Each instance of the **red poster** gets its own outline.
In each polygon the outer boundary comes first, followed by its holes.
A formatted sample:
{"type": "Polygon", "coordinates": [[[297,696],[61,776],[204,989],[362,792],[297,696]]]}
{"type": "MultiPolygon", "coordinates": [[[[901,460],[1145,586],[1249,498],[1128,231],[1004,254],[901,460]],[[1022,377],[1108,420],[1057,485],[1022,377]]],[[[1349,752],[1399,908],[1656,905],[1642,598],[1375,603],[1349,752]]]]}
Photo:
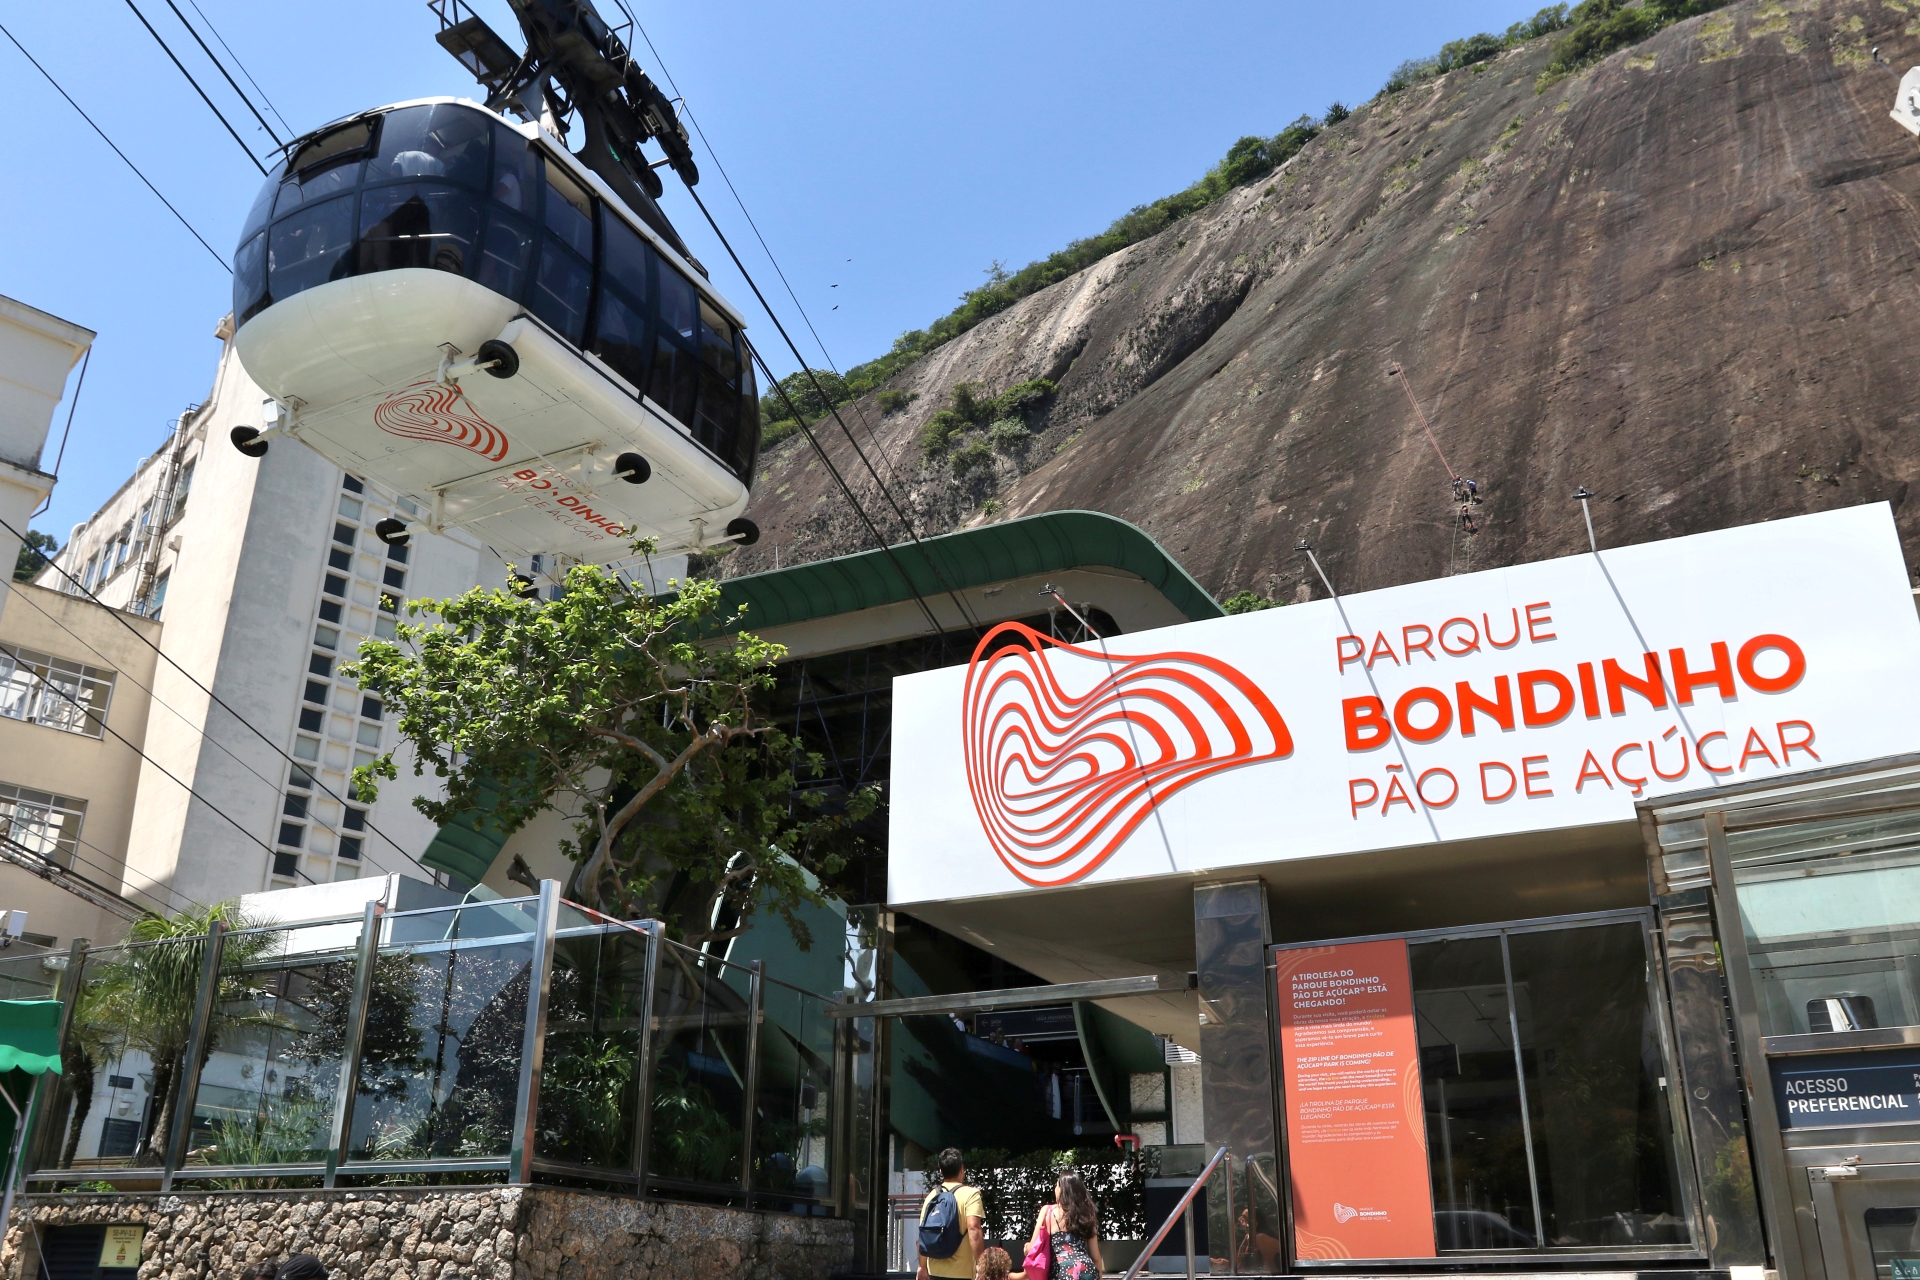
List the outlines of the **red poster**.
{"type": "Polygon", "coordinates": [[[1313,1260],[1434,1257],[1436,1246],[1407,945],[1402,939],[1277,951],[1282,1059],[1297,1256],[1313,1260]]]}

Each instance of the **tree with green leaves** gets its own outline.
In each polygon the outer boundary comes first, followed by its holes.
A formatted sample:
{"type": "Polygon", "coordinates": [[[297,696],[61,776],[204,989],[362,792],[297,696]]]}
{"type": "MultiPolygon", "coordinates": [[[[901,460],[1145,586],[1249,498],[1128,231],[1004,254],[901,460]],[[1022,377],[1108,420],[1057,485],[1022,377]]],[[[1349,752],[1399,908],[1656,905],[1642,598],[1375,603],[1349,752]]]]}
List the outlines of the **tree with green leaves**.
{"type": "MultiPolygon", "coordinates": [[[[345,671],[389,707],[420,772],[444,779],[445,796],[413,801],[428,819],[443,824],[468,811],[490,808],[489,821],[509,834],[548,808],[574,819],[568,897],[620,918],[660,917],[674,935],[693,945],[736,936],[759,909],[781,916],[803,948],[812,942],[798,909],[823,902],[815,880],[839,872],[855,825],[874,810],[878,794],[867,790],[829,803],[805,783],[822,772],[820,757],[804,753],[757,709],[785,649],[740,630],[745,612],[724,615],[717,582],[682,581],[676,595],[655,597],[604,567],[575,565],[556,601],[529,601],[508,590],[477,588],[453,599],[409,602],[408,613],[435,621],[402,623],[392,642],[368,641],[345,671]]],[[[398,778],[392,751],[354,773],[360,799],[372,800],[379,780],[398,778]]]]}
{"type": "Polygon", "coordinates": [[[43,569],[60,548],[56,538],[42,531],[29,529],[26,533],[17,553],[13,576],[15,580],[29,580],[43,569]]]}

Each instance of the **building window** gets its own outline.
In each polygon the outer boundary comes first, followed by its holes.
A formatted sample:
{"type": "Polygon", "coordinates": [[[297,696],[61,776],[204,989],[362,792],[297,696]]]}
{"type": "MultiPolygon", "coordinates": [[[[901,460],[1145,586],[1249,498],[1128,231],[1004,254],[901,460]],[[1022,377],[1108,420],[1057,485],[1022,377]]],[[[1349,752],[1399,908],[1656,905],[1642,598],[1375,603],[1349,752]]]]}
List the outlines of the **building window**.
{"type": "Polygon", "coordinates": [[[374,632],[376,637],[383,640],[393,640],[396,634],[396,627],[395,620],[390,617],[382,616],[374,619],[374,632]]]}
{"type": "Polygon", "coordinates": [[[338,629],[322,625],[316,628],[315,639],[315,644],[320,647],[332,650],[337,650],[339,641],[339,634],[338,629]]]}
{"type": "Polygon", "coordinates": [[[296,738],[293,753],[295,757],[301,760],[312,762],[317,762],[320,754],[320,743],[318,739],[302,736],[296,738]]]}
{"type": "Polygon", "coordinates": [[[0,715],[99,739],[104,735],[104,721],[115,678],[112,672],[8,645],[0,645],[0,715]]]}
{"type": "Polygon", "coordinates": [[[300,824],[289,822],[281,822],[279,830],[277,843],[283,846],[298,848],[302,846],[305,828],[300,824]]]}
{"type": "Polygon", "coordinates": [[[338,514],[346,519],[357,521],[362,517],[363,504],[358,498],[343,496],[339,501],[338,514]]]}
{"type": "Polygon", "coordinates": [[[150,603],[147,609],[147,616],[154,619],[159,619],[164,605],[170,580],[170,573],[159,576],[151,591],[150,603]]]}
{"type": "Polygon", "coordinates": [[[365,718],[378,721],[382,719],[383,707],[380,701],[373,697],[363,697],[360,714],[365,718]]]}
{"type": "Polygon", "coordinates": [[[316,652],[310,655],[309,670],[313,674],[325,677],[330,677],[332,673],[332,667],[334,659],[330,656],[316,652]]]}
{"type": "Polygon", "coordinates": [[[288,787],[309,790],[314,789],[314,779],[309,771],[298,765],[293,765],[289,771],[288,787]]]}
{"type": "Polygon", "coordinates": [[[366,829],[366,810],[348,805],[344,809],[343,827],[348,830],[357,831],[366,829]]]}
{"type": "Polygon", "coordinates": [[[388,559],[400,564],[406,564],[409,559],[409,546],[402,544],[393,544],[388,546],[388,559]]]}
{"type": "Polygon", "coordinates": [[[319,614],[323,621],[338,624],[341,620],[343,607],[340,601],[334,600],[322,600],[319,607],[319,614]]]}
{"type": "Polygon", "coordinates": [[[71,866],[75,859],[87,802],[82,800],[0,783],[0,836],[66,866],[71,866]]]}
{"type": "Polygon", "coordinates": [[[328,594],[343,598],[346,594],[347,583],[346,579],[334,574],[327,574],[322,589],[328,594]]]}
{"type": "Polygon", "coordinates": [[[362,855],[363,842],[362,837],[342,836],[339,841],[338,856],[343,859],[358,861],[362,855]]]}
{"type": "Polygon", "coordinates": [[[294,854],[284,853],[276,853],[273,858],[273,876],[291,879],[297,874],[298,856],[294,854]]]}
{"type": "Polygon", "coordinates": [[[308,796],[286,795],[283,801],[283,814],[291,818],[302,819],[307,818],[308,796]]]}
{"type": "Polygon", "coordinates": [[[322,727],[323,713],[318,708],[306,707],[300,710],[299,717],[299,726],[302,731],[317,733],[321,731],[322,727]]]}
{"type": "Polygon", "coordinates": [[[165,523],[170,524],[178,519],[183,514],[192,485],[197,459],[185,463],[176,482],[172,504],[165,523]]]}
{"type": "MultiPolygon", "coordinates": [[[[350,572],[352,565],[352,555],[350,551],[339,547],[334,547],[329,552],[328,562],[330,567],[345,572],[350,572]]],[[[344,594],[344,592],[337,592],[334,594],[344,594]]]]}
{"type": "Polygon", "coordinates": [[[343,488],[353,493],[364,493],[364,483],[351,475],[344,475],[342,483],[343,488]]]}
{"type": "Polygon", "coordinates": [[[307,702],[325,705],[328,694],[328,686],[319,681],[309,680],[306,683],[303,700],[307,702]]]}
{"type": "Polygon", "coordinates": [[[352,547],[355,543],[356,531],[353,527],[347,524],[337,522],[334,528],[333,541],[343,544],[348,547],[352,547]]]}
{"type": "Polygon", "coordinates": [[[389,592],[382,592],[379,599],[379,608],[386,613],[396,614],[401,601],[397,596],[389,592]]]}
{"type": "Polygon", "coordinates": [[[385,570],[383,577],[385,585],[398,589],[403,589],[405,584],[405,572],[401,567],[389,565],[385,570]]]}
{"type": "Polygon", "coordinates": [[[363,723],[358,726],[357,737],[358,743],[364,746],[377,748],[380,742],[381,729],[378,724],[363,723]]]}

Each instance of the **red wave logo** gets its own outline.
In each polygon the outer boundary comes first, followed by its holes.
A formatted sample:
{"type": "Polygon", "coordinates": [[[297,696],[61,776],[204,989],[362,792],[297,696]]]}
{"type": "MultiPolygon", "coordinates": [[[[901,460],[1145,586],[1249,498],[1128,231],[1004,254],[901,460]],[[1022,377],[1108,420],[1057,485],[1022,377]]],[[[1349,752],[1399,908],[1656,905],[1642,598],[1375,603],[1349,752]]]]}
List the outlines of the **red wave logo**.
{"type": "Polygon", "coordinates": [[[445,443],[471,451],[491,461],[502,461],[510,444],[505,433],[479,415],[466,400],[458,388],[429,380],[404,388],[374,408],[374,424],[383,431],[404,438],[445,443]]]}
{"type": "Polygon", "coordinates": [[[1226,769],[1287,756],[1294,746],[1287,725],[1266,695],[1244,674],[1217,659],[1188,651],[1126,656],[1065,644],[1018,623],[1002,623],[984,635],[971,658],[963,698],[964,755],[971,796],[989,840],[1008,869],[1029,885],[1050,886],[1075,882],[1097,869],[1160,803],[1187,786],[1226,769]],[[1054,670],[1054,650],[1079,659],[1054,670]]]}

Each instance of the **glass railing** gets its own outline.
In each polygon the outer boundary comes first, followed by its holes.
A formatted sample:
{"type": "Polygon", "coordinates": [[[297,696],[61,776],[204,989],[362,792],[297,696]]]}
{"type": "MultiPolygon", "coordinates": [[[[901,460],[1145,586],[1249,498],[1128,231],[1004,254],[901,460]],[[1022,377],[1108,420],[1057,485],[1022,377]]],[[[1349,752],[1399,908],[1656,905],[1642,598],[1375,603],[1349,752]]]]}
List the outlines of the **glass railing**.
{"type": "Polygon", "coordinates": [[[835,1082],[836,1063],[858,1071],[859,1023],[830,1018],[836,999],[662,937],[651,923],[621,923],[560,900],[551,881],[545,895],[87,950],[67,957],[0,957],[0,985],[67,1003],[66,1073],[46,1076],[29,1182],[113,1187],[383,1185],[482,1180],[586,1185],[809,1214],[834,1213],[834,1099],[857,1090],[835,1082]],[[210,947],[218,949],[217,978],[204,990],[210,947]]]}

